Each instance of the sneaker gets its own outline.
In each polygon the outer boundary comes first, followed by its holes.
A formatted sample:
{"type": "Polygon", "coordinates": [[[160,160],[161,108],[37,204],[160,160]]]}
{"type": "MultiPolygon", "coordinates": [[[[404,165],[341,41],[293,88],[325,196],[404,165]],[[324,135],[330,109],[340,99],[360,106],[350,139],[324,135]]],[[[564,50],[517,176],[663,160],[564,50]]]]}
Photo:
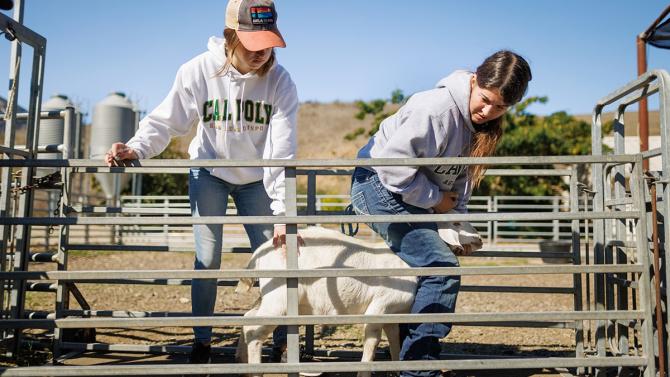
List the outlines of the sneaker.
{"type": "Polygon", "coordinates": [[[202,364],[211,363],[211,345],[205,345],[199,342],[195,342],[192,349],[189,359],[189,363],[194,364],[202,364]]]}

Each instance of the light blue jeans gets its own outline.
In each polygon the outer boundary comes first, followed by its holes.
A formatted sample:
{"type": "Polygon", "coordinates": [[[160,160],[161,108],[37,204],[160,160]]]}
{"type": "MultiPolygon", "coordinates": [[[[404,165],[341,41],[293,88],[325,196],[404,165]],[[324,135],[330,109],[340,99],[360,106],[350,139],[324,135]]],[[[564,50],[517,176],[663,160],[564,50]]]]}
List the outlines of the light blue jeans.
{"type": "MultiPolygon", "coordinates": [[[[370,227],[381,236],[392,250],[411,267],[459,267],[458,259],[440,237],[435,223],[369,223],[370,227]]],[[[375,172],[357,167],[352,178],[351,198],[352,206],[357,214],[373,215],[428,214],[427,210],[403,202],[401,196],[390,192],[383,186],[375,172]]],[[[451,329],[451,323],[413,323],[400,326],[400,339],[402,343],[400,355],[400,360],[438,360],[441,350],[440,339],[448,335],[451,329]]],[[[411,308],[411,313],[454,313],[457,296],[460,285],[460,276],[420,276],[418,280],[418,286],[414,302],[411,308]]],[[[440,371],[403,371],[400,376],[440,377],[440,371]]]]}
{"type": "MultiPolygon", "coordinates": [[[[268,196],[261,181],[240,185],[234,185],[211,175],[206,168],[195,168],[190,170],[189,183],[189,196],[192,216],[224,216],[226,212],[229,194],[233,199],[239,216],[271,216],[272,212],[270,206],[271,200],[268,196]]],[[[193,226],[196,252],[194,270],[213,269],[220,269],[223,238],[223,224],[198,224],[193,226]]],[[[194,279],[191,285],[192,311],[194,316],[212,316],[214,311],[217,289],[217,279],[194,279]]],[[[252,251],[266,241],[273,237],[273,224],[257,224],[253,225],[245,224],[244,227],[249,238],[252,251]]],[[[211,340],[212,330],[211,325],[206,327],[193,327],[195,340],[202,343],[207,343],[211,340]]],[[[281,327],[275,331],[274,340],[276,344],[285,342],[285,328],[281,327]]]]}

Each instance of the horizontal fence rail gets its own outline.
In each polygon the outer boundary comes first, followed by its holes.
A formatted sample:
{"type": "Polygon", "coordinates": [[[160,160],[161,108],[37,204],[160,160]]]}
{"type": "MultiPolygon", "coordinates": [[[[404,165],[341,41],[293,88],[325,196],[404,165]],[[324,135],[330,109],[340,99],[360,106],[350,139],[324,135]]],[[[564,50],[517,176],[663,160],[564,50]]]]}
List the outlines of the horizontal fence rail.
{"type": "Polygon", "coordinates": [[[177,159],[163,160],[137,160],[136,166],[120,167],[109,167],[101,160],[74,159],[66,160],[51,160],[47,159],[33,160],[26,160],[8,159],[0,160],[0,167],[19,167],[88,168],[95,169],[87,172],[136,173],[138,168],[162,169],[168,167],[194,168],[235,167],[258,167],[311,168],[346,167],[400,166],[465,165],[536,165],[559,164],[611,164],[634,163],[641,157],[636,155],[605,155],[603,156],[537,156],[515,157],[475,157],[437,158],[396,158],[374,159],[310,160],[266,160],[262,159],[254,160],[181,160],[177,159]]]}
{"type": "Polygon", "coordinates": [[[362,220],[366,223],[413,222],[441,222],[507,220],[568,220],[617,219],[638,218],[642,215],[640,211],[625,211],[620,212],[564,213],[512,213],[480,214],[446,214],[424,215],[367,215],[363,216],[355,215],[307,216],[206,216],[190,218],[168,217],[143,217],[139,218],[131,217],[124,218],[92,217],[66,218],[0,218],[0,224],[7,225],[155,225],[229,224],[271,224],[280,223],[284,224],[327,223],[337,224],[346,223],[356,223],[362,220]]]}
{"type": "MultiPolygon", "coordinates": [[[[635,221],[645,215],[633,199],[625,211],[593,210],[588,203],[575,202],[576,169],[490,169],[488,173],[508,176],[529,175],[560,176],[570,180],[571,197],[520,197],[472,198],[470,214],[450,214],[366,216],[344,214],[349,195],[330,197],[336,202],[328,202],[322,195],[318,207],[316,197],[295,195],[295,174],[316,174],[303,168],[313,167],[410,165],[421,166],[440,164],[464,165],[485,163],[491,165],[601,164],[608,166],[640,163],[640,156],[559,156],[555,157],[362,160],[281,160],[228,161],[154,160],[134,162],[131,167],[108,168],[93,160],[39,160],[40,167],[61,167],[70,172],[89,173],[99,172],[116,173],[184,172],[191,167],[213,167],[266,166],[287,168],[287,216],[237,216],[233,206],[227,216],[191,217],[189,204],[184,197],[125,197],[112,206],[70,202],[62,216],[0,218],[0,225],[56,226],[71,230],[80,227],[109,227],[124,239],[140,232],[165,232],[171,228],[190,237],[190,224],[287,224],[289,244],[286,269],[248,270],[244,269],[198,270],[13,271],[0,273],[0,279],[16,282],[30,282],[30,286],[38,287],[41,281],[56,281],[59,287],[65,284],[157,284],[189,285],[191,280],[203,278],[235,281],[239,278],[271,278],[286,279],[289,302],[297,303],[297,288],[301,278],[312,278],[415,276],[447,275],[452,276],[565,275],[571,280],[584,276],[618,275],[642,276],[649,270],[645,262],[617,264],[580,264],[581,242],[580,227],[589,230],[589,222],[603,219],[635,221]],[[498,234],[502,237],[550,237],[554,240],[565,237],[573,241],[570,253],[542,252],[540,258],[553,257],[572,264],[385,269],[360,268],[305,270],[297,268],[296,249],[297,224],[330,224],[408,222],[416,223],[467,221],[485,231],[485,240],[498,234]],[[297,213],[300,207],[313,212],[308,215],[297,213]]],[[[299,315],[295,306],[285,316],[245,317],[238,314],[194,318],[187,313],[157,313],[136,311],[137,315],[124,311],[75,310],[60,309],[55,313],[34,313],[33,319],[0,319],[0,328],[33,328],[54,329],[180,327],[207,326],[289,325],[289,359],[297,360],[297,326],[324,324],[362,324],[446,322],[466,325],[560,329],[582,335],[584,323],[607,321],[629,324],[639,330],[648,313],[646,308],[619,310],[597,307],[587,309],[575,304],[575,310],[521,312],[363,315],[299,315]],[[71,318],[82,314],[91,318],[71,318]]],[[[575,283],[570,287],[519,287],[490,284],[462,287],[465,292],[526,293],[581,296],[581,288],[575,283]]],[[[400,363],[356,363],[356,368],[362,365],[364,370],[433,369],[437,366],[455,365],[449,359],[434,362],[400,363]]],[[[176,248],[154,245],[87,245],[65,244],[67,250],[105,250],[172,251],[176,248]]],[[[575,357],[560,359],[561,368],[571,365],[595,367],[617,360],[616,355],[603,358],[584,358],[584,348],[577,343],[575,357]]],[[[334,366],[330,363],[301,363],[278,364],[279,371],[296,366],[296,371],[341,369],[351,371],[351,366],[334,366]]],[[[60,342],[62,349],[96,348],[92,343],[60,342]]],[[[633,366],[650,366],[645,351],[642,357],[624,359],[633,366]]],[[[274,367],[272,363],[234,368],[256,372],[274,367]]],[[[547,367],[549,358],[524,359],[537,366],[547,367]]],[[[539,253],[509,252],[508,257],[537,257],[539,253]]],[[[7,166],[31,165],[33,160],[12,160],[7,166]]],[[[481,359],[480,363],[490,369],[496,359],[481,359]]],[[[485,250],[479,256],[501,256],[497,251],[485,250]]],[[[102,367],[88,370],[77,369],[78,373],[99,373],[102,367]]],[[[338,170],[331,175],[348,175],[352,171],[338,170]]],[[[187,374],[202,373],[204,369],[198,366],[187,374]]],[[[114,369],[121,375],[128,370],[114,369]]],[[[6,371],[22,373],[21,369],[6,371]]],[[[142,373],[150,372],[150,365],[142,373]]]]}
{"type": "Polygon", "coordinates": [[[2,376],[21,377],[31,377],[39,375],[60,376],[117,376],[154,374],[161,375],[174,375],[221,374],[223,369],[228,366],[234,368],[235,372],[240,374],[251,373],[348,372],[377,371],[424,370],[446,369],[451,370],[496,370],[550,368],[601,367],[633,367],[646,365],[649,359],[645,357],[629,356],[625,357],[612,357],[605,359],[581,358],[544,358],[488,360],[450,360],[428,361],[395,361],[343,363],[282,363],[246,364],[210,364],[136,365],[121,365],[99,367],[70,367],[66,366],[52,367],[29,367],[13,370],[0,368],[2,376]]]}

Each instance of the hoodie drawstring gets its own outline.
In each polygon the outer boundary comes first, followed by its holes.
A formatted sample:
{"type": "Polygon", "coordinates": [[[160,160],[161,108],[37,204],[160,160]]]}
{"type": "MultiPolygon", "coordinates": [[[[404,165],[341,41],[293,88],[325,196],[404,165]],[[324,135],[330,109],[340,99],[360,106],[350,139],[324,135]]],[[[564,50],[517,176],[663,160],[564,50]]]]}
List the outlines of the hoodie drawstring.
{"type": "Polygon", "coordinates": [[[230,91],[232,78],[230,72],[227,72],[226,75],[228,79],[227,97],[227,101],[226,112],[224,115],[225,117],[225,124],[223,132],[224,142],[225,148],[228,149],[227,136],[228,131],[228,127],[229,113],[232,113],[231,108],[232,108],[232,104],[230,99],[231,95],[230,91]]]}
{"type": "MultiPolygon", "coordinates": [[[[246,80],[243,80],[242,85],[241,93],[240,98],[241,96],[240,103],[240,109],[237,110],[241,112],[241,110],[244,106],[244,94],[245,90],[246,80]]],[[[240,127],[241,129],[244,125],[244,116],[240,116],[240,127]]]]}

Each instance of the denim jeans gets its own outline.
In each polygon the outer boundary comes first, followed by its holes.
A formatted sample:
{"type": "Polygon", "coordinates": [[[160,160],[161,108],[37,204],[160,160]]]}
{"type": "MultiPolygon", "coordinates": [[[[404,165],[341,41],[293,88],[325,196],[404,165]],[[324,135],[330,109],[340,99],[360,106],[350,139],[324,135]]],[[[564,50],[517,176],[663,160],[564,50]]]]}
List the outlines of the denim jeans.
{"type": "MultiPolygon", "coordinates": [[[[211,175],[206,168],[195,168],[190,170],[189,181],[189,195],[192,217],[205,216],[225,216],[229,195],[233,198],[239,215],[244,216],[262,215],[271,217],[272,213],[270,206],[271,200],[268,196],[261,181],[242,185],[234,185],[211,175]]],[[[223,224],[195,224],[193,228],[195,243],[195,258],[194,269],[199,270],[220,268],[223,239],[223,224]]],[[[214,311],[217,289],[217,279],[193,279],[191,286],[192,310],[194,316],[212,316],[214,311]]],[[[273,224],[257,224],[253,225],[245,224],[244,227],[248,236],[252,250],[273,237],[273,224]]],[[[211,326],[194,328],[195,341],[207,343],[211,340],[212,330],[211,326]]],[[[275,344],[286,341],[285,328],[280,327],[275,331],[274,338],[275,344]]]]}
{"type": "MultiPolygon", "coordinates": [[[[458,259],[438,234],[436,223],[377,223],[368,225],[383,238],[390,248],[411,267],[459,267],[458,259]]],[[[428,210],[404,203],[400,195],[392,193],[383,186],[375,172],[357,167],[352,178],[351,201],[356,214],[383,215],[410,214],[428,214],[428,210]]],[[[400,334],[402,345],[400,355],[400,360],[438,360],[441,349],[439,341],[451,331],[451,323],[416,323],[414,324],[402,324],[400,334]]],[[[410,313],[454,313],[460,282],[460,276],[420,276],[418,280],[417,292],[410,313]]],[[[402,371],[401,376],[440,376],[440,371],[402,371]]]]}

